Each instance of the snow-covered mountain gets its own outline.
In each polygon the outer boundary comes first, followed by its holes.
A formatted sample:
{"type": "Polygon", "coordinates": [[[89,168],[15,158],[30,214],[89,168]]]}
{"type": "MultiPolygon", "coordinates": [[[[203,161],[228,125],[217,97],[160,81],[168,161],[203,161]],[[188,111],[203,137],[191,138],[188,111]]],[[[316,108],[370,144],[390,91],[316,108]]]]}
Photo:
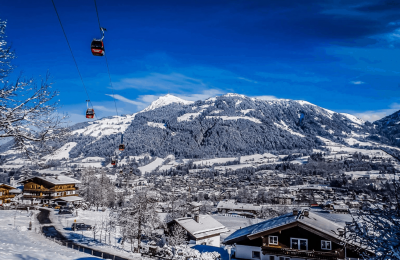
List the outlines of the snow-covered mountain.
{"type": "Polygon", "coordinates": [[[106,118],[75,126],[69,143],[77,143],[69,150],[69,156],[76,158],[80,156],[89,157],[112,157],[123,133],[126,149],[120,155],[139,155],[145,153],[162,157],[172,154],[178,157],[183,157],[187,158],[196,157],[241,155],[274,151],[310,149],[318,147],[324,144],[320,137],[347,145],[375,145],[367,141],[370,136],[377,133],[372,124],[363,121],[349,114],[336,113],[305,101],[285,100],[263,100],[232,93],[215,97],[202,101],[187,101],[169,94],[154,101],[148,108],[135,114],[125,116],[106,118]]]}
{"type": "Polygon", "coordinates": [[[381,119],[374,122],[374,124],[376,128],[379,132],[381,138],[376,137],[379,141],[383,142],[383,141],[388,143],[392,145],[400,146],[400,110],[390,115],[385,117],[381,119]]]}
{"type": "Polygon", "coordinates": [[[339,113],[317,106],[306,101],[300,101],[283,99],[277,100],[263,100],[232,93],[215,97],[202,101],[187,101],[169,94],[154,101],[148,108],[132,115],[116,116],[78,124],[72,127],[72,135],[54,157],[58,159],[67,158],[108,158],[114,155],[123,135],[125,149],[119,156],[135,156],[147,153],[152,156],[165,157],[172,154],[177,158],[201,158],[245,155],[268,152],[280,152],[288,154],[294,152],[309,151],[314,148],[318,148],[330,142],[346,146],[377,146],[381,143],[388,144],[388,139],[380,133],[380,128],[346,113],[339,113]]]}
{"type": "Polygon", "coordinates": [[[178,104],[188,105],[193,103],[193,101],[188,101],[172,95],[168,94],[167,95],[160,97],[156,100],[151,103],[151,105],[144,109],[142,112],[144,112],[156,109],[173,103],[178,104]]]}

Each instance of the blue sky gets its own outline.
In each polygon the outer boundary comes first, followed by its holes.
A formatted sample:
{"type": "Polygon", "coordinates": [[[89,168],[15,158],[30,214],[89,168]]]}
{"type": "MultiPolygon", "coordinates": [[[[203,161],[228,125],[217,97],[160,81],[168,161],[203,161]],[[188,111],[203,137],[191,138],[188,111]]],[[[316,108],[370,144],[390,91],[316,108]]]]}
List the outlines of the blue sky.
{"type": "MultiPolygon", "coordinates": [[[[297,1],[288,0],[272,1],[151,1],[97,0],[101,24],[107,29],[104,41],[119,112],[123,114],[132,113],[142,109],[159,96],[170,93],[189,100],[196,100],[230,92],[267,98],[281,98],[307,101],[338,112],[348,112],[368,120],[373,121],[400,109],[400,66],[400,1],[297,1]]],[[[0,19],[8,21],[7,37],[17,55],[15,75],[22,71],[24,76],[39,78],[49,71],[55,88],[59,90],[62,110],[69,113],[72,122],[86,121],[84,117],[86,95],[69,51],[51,1],[30,1],[15,0],[3,2],[0,11],[0,19]]],[[[90,41],[99,35],[96,13],[93,1],[68,1],[54,0],[62,21],[91,99],[99,117],[114,115],[115,110],[104,57],[91,56],[90,41]]]]}

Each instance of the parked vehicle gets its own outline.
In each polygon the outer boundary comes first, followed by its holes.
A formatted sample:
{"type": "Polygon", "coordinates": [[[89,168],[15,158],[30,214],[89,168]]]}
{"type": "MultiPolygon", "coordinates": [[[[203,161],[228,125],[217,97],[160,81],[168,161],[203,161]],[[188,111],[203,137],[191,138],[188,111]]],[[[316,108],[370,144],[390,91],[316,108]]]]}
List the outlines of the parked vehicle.
{"type": "Polygon", "coordinates": [[[71,229],[75,231],[82,230],[92,230],[92,226],[90,225],[89,225],[82,223],[73,223],[71,227],[71,229]]]}
{"type": "Polygon", "coordinates": [[[64,209],[60,209],[58,214],[72,214],[74,213],[70,210],[64,209]]]}

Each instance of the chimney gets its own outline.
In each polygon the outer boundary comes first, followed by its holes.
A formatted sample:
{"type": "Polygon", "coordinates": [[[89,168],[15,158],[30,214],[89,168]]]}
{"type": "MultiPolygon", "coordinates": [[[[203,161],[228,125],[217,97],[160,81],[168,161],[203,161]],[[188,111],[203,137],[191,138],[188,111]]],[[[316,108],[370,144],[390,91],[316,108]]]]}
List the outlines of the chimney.
{"type": "Polygon", "coordinates": [[[293,215],[296,216],[298,215],[298,209],[293,209],[293,215]]]}
{"type": "Polygon", "coordinates": [[[303,210],[303,215],[306,217],[310,216],[309,215],[309,210],[307,209],[305,210],[303,210]]]}
{"type": "Polygon", "coordinates": [[[197,213],[194,217],[194,219],[198,224],[199,222],[199,216],[197,213]]]}

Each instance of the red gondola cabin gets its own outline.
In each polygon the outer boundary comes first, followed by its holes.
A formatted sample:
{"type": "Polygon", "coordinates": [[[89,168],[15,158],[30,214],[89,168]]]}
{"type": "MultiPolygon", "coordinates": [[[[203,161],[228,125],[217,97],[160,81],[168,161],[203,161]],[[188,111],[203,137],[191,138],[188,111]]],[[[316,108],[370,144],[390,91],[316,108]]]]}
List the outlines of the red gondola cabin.
{"type": "Polygon", "coordinates": [[[95,115],[94,109],[90,108],[88,108],[86,112],[86,118],[88,118],[93,119],[95,115]]]}
{"type": "Polygon", "coordinates": [[[116,164],[116,160],[112,160],[111,163],[111,165],[115,166],[116,164]]]}
{"type": "Polygon", "coordinates": [[[104,56],[105,53],[103,41],[102,40],[98,40],[94,39],[91,44],[91,50],[93,55],[96,56],[104,56]]]}
{"type": "Polygon", "coordinates": [[[119,146],[119,150],[122,151],[124,151],[125,147],[125,145],[124,144],[120,144],[119,146]]]}

